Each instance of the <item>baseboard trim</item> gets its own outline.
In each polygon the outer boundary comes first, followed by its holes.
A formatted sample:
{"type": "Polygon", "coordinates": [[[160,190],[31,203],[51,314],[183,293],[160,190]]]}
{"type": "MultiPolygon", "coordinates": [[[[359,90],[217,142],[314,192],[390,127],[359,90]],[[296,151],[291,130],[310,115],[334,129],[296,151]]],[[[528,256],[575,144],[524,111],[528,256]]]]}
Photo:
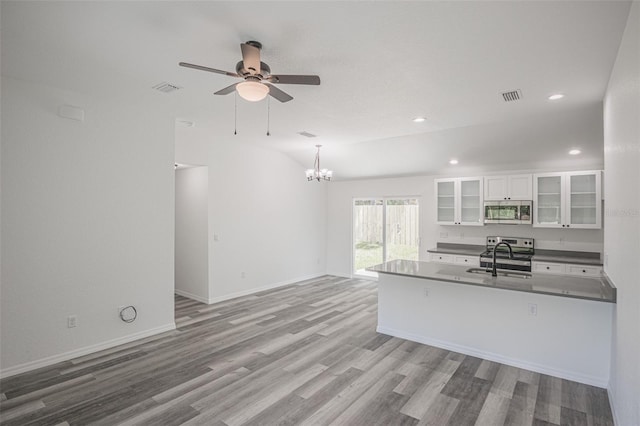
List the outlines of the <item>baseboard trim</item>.
{"type": "Polygon", "coordinates": [[[87,346],[63,353],[17,365],[0,371],[0,378],[5,378],[55,364],[57,363],[93,353],[144,338],[176,329],[175,323],[171,322],[162,326],[135,333],[93,345],[87,346]]]}
{"type": "Polygon", "coordinates": [[[322,277],[327,276],[324,272],[320,274],[314,274],[296,278],[267,285],[228,294],[211,298],[208,299],[208,304],[212,304],[250,295],[256,293],[292,284],[301,283],[301,285],[305,285],[309,283],[302,283],[303,281],[307,281],[311,282],[311,280],[322,277]]]}
{"type": "Polygon", "coordinates": [[[431,338],[378,325],[376,330],[377,332],[388,335],[424,344],[437,347],[480,358],[536,372],[603,388],[607,388],[608,384],[608,379],[585,375],[580,373],[557,369],[543,365],[533,363],[519,359],[507,357],[490,352],[484,351],[450,342],[431,338]]]}
{"type": "Polygon", "coordinates": [[[610,387],[610,382],[607,388],[606,388],[609,400],[609,404],[611,409],[613,420],[613,424],[616,425],[621,425],[621,424],[618,419],[616,408],[616,406],[610,387]]]}
{"type": "Polygon", "coordinates": [[[179,295],[199,302],[207,304],[209,303],[209,299],[205,297],[199,296],[189,292],[183,290],[177,289],[175,289],[174,292],[179,295]]]}

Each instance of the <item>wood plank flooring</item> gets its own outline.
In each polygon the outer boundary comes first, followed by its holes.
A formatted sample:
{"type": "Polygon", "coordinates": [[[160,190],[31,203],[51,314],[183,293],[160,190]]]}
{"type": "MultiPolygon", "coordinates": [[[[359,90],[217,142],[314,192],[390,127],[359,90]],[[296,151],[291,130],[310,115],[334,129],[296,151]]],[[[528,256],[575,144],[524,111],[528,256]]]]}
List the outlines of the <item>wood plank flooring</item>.
{"type": "Polygon", "coordinates": [[[376,333],[377,288],[375,282],[328,276],[208,306],[176,295],[176,330],[0,381],[0,423],[4,425],[264,425],[514,425],[613,425],[606,389],[588,386],[376,333]]]}

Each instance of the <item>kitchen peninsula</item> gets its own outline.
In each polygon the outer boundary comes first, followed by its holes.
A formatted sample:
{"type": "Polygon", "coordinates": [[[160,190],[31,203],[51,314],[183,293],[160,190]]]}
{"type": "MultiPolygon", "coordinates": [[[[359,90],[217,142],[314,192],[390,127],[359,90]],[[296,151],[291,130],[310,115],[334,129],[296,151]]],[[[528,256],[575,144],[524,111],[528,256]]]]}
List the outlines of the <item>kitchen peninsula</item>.
{"type": "Polygon", "coordinates": [[[591,278],[541,274],[532,274],[528,279],[517,276],[492,276],[481,271],[469,272],[466,266],[449,265],[417,261],[393,260],[369,269],[379,273],[378,332],[459,352],[470,355],[580,382],[603,387],[607,385],[609,372],[612,315],[617,294],[605,276],[591,278]]]}

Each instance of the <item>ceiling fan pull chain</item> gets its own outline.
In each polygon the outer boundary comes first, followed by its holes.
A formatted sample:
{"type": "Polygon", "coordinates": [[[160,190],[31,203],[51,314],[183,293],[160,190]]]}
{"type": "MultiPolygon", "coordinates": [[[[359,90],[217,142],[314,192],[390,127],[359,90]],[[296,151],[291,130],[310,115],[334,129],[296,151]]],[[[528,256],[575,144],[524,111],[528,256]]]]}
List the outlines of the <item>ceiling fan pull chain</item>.
{"type": "Polygon", "coordinates": [[[269,136],[270,136],[270,130],[269,132],[270,126],[270,98],[267,98],[267,131],[266,135],[269,136]]]}
{"type": "Polygon", "coordinates": [[[237,91],[234,96],[234,135],[237,135],[237,95],[237,91]]]}

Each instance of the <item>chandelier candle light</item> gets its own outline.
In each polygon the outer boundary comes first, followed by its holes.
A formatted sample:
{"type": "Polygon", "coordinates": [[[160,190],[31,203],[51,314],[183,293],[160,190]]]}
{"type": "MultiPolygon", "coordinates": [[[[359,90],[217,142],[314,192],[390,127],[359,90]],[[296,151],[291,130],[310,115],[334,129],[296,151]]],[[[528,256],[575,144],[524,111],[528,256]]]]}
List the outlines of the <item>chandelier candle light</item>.
{"type": "Polygon", "coordinates": [[[320,183],[320,180],[325,180],[330,181],[332,177],[332,171],[327,169],[320,169],[320,160],[319,153],[321,145],[316,145],[317,149],[314,165],[314,169],[310,169],[306,170],[306,176],[308,181],[316,180],[320,183]]]}

